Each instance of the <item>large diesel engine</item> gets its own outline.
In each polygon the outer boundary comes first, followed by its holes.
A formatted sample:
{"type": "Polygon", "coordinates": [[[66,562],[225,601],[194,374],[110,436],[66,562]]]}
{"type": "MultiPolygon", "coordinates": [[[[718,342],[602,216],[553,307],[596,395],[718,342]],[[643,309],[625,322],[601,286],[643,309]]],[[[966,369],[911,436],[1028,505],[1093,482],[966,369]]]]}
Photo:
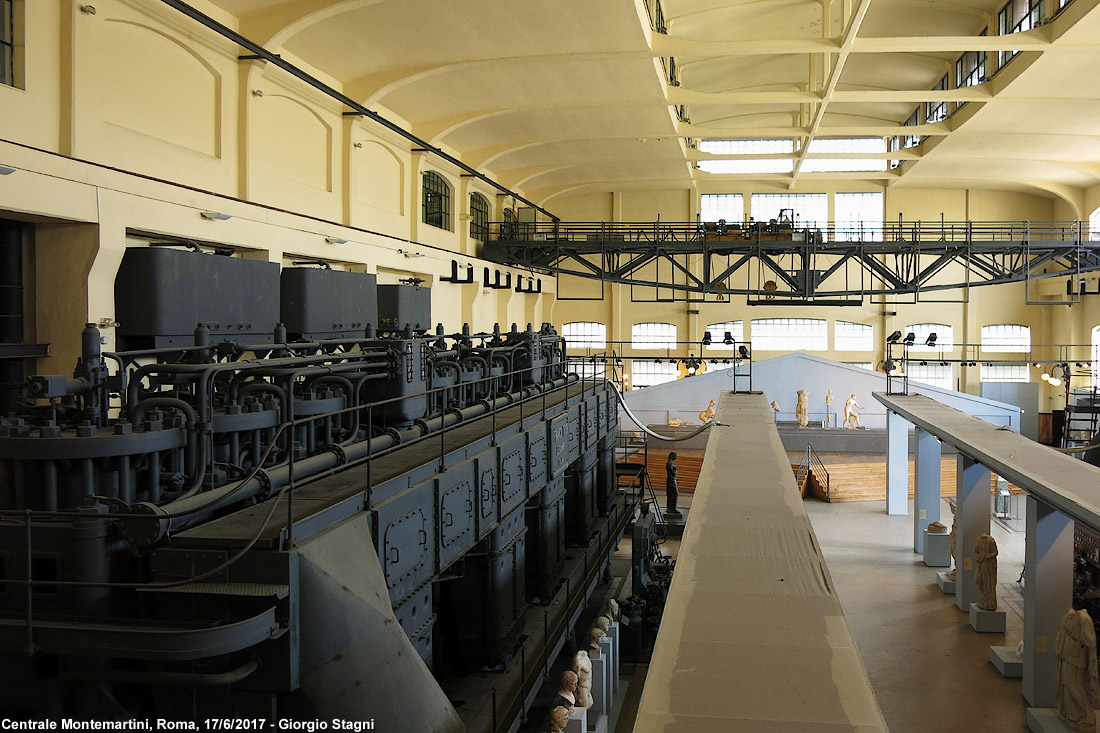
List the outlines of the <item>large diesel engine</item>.
{"type": "Polygon", "coordinates": [[[549,603],[566,583],[565,543],[603,542],[626,522],[614,495],[613,436],[618,407],[611,386],[567,374],[564,343],[551,326],[452,332],[430,325],[430,290],[411,284],[377,285],[374,275],[309,266],[291,267],[168,246],[127,249],[115,283],[118,352],[102,352],[99,328],[89,323],[81,336],[82,354],[72,374],[33,376],[18,404],[0,406],[0,454],[0,710],[16,718],[200,720],[209,717],[387,719],[387,730],[460,730],[464,724],[437,679],[470,671],[506,668],[517,654],[530,603],[549,603]]]}

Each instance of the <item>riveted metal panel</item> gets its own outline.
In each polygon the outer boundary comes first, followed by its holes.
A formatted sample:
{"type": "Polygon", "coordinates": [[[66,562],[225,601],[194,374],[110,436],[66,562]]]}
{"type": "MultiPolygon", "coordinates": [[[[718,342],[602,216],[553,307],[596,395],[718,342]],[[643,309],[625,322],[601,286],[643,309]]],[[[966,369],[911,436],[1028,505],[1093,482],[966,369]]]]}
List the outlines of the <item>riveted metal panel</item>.
{"type": "Polygon", "coordinates": [[[379,555],[392,600],[399,601],[407,597],[428,580],[436,572],[435,551],[435,480],[421,483],[374,508],[374,534],[379,547],[379,555]]]}
{"type": "Polygon", "coordinates": [[[543,427],[540,425],[527,434],[528,446],[528,496],[533,495],[545,485],[548,479],[548,454],[546,434],[543,427]]]}
{"type": "Polygon", "coordinates": [[[550,477],[556,477],[562,473],[569,464],[569,415],[560,415],[552,420],[548,426],[550,477]]]}
{"type": "Polygon", "coordinates": [[[477,533],[478,539],[483,538],[497,522],[501,515],[500,450],[496,447],[475,456],[475,473],[478,484],[477,498],[478,508],[478,522],[477,533]]]}
{"type": "Polygon", "coordinates": [[[526,500],[528,492],[528,478],[530,474],[527,456],[527,435],[520,435],[506,442],[500,449],[501,458],[500,481],[501,490],[500,497],[500,516],[504,516],[526,500]]]}
{"type": "Polygon", "coordinates": [[[589,449],[597,444],[599,437],[598,419],[599,409],[598,401],[594,395],[582,404],[583,432],[584,437],[582,445],[582,449],[589,449]]]}
{"type": "Polygon", "coordinates": [[[476,543],[477,513],[476,506],[478,491],[478,483],[475,473],[475,465],[473,461],[467,461],[450,469],[437,479],[438,521],[438,545],[439,567],[443,569],[476,543]]]}
{"type": "Polygon", "coordinates": [[[583,409],[583,404],[579,404],[567,410],[566,455],[566,462],[571,463],[581,452],[582,433],[581,412],[583,409]]]}

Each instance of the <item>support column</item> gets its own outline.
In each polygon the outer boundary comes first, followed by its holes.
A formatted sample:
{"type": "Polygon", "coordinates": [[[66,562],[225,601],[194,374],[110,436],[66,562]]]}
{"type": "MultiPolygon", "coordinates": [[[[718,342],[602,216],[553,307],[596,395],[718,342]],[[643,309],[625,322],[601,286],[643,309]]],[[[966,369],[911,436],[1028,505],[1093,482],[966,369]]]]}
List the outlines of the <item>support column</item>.
{"type": "Polygon", "coordinates": [[[908,511],[908,480],[909,466],[908,433],[910,423],[899,415],[887,410],[887,435],[888,441],[887,464],[887,514],[892,515],[906,515],[908,511]]]}
{"type": "Polygon", "coordinates": [[[990,527],[991,472],[988,468],[960,453],[958,457],[956,496],[957,517],[956,522],[956,606],[965,613],[969,613],[970,604],[980,599],[981,594],[975,582],[976,566],[974,547],[979,534],[988,534],[990,527]]]}
{"type": "Polygon", "coordinates": [[[929,524],[940,520],[941,492],[941,445],[933,434],[916,427],[915,486],[914,515],[914,552],[924,553],[924,532],[929,524]]]}
{"type": "Polygon", "coordinates": [[[1062,618],[1072,604],[1074,521],[1028,495],[1025,555],[1023,696],[1033,708],[1056,708],[1057,667],[1054,646],[1062,618]]]}

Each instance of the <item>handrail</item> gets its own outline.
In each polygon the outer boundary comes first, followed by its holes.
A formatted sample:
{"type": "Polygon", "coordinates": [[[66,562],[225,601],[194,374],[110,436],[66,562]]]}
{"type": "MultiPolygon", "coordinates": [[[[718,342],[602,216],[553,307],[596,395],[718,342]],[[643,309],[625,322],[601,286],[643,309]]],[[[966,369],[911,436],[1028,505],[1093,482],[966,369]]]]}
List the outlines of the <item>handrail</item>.
{"type": "Polygon", "coordinates": [[[824,475],[825,501],[831,501],[830,486],[830,478],[828,470],[818,454],[814,450],[811,445],[807,444],[807,455],[810,461],[811,472],[818,478],[820,483],[820,477],[824,475]]]}

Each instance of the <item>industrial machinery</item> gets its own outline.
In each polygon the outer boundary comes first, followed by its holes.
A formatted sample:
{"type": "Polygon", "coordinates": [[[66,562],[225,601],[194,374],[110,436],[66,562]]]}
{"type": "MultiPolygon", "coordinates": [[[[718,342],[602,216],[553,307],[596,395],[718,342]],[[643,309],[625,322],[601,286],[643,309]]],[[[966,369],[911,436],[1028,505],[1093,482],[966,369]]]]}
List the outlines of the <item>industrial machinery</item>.
{"type": "Polygon", "coordinates": [[[386,730],[460,731],[465,723],[439,682],[468,671],[524,668],[508,711],[522,713],[524,697],[538,678],[529,659],[529,604],[560,604],[554,635],[547,610],[541,619],[543,664],[566,633],[568,618],[585,596],[567,580],[566,541],[584,550],[584,585],[607,554],[630,512],[614,491],[613,439],[618,407],[612,385],[567,374],[564,342],[549,325],[486,333],[430,331],[430,290],[409,284],[377,285],[373,275],[308,266],[292,267],[169,246],[127,249],[115,282],[118,353],[102,353],[99,329],[90,323],[82,334],[82,355],[72,375],[32,376],[22,401],[4,408],[0,431],[0,710],[12,718],[203,720],[218,717],[373,720],[386,730]]]}

